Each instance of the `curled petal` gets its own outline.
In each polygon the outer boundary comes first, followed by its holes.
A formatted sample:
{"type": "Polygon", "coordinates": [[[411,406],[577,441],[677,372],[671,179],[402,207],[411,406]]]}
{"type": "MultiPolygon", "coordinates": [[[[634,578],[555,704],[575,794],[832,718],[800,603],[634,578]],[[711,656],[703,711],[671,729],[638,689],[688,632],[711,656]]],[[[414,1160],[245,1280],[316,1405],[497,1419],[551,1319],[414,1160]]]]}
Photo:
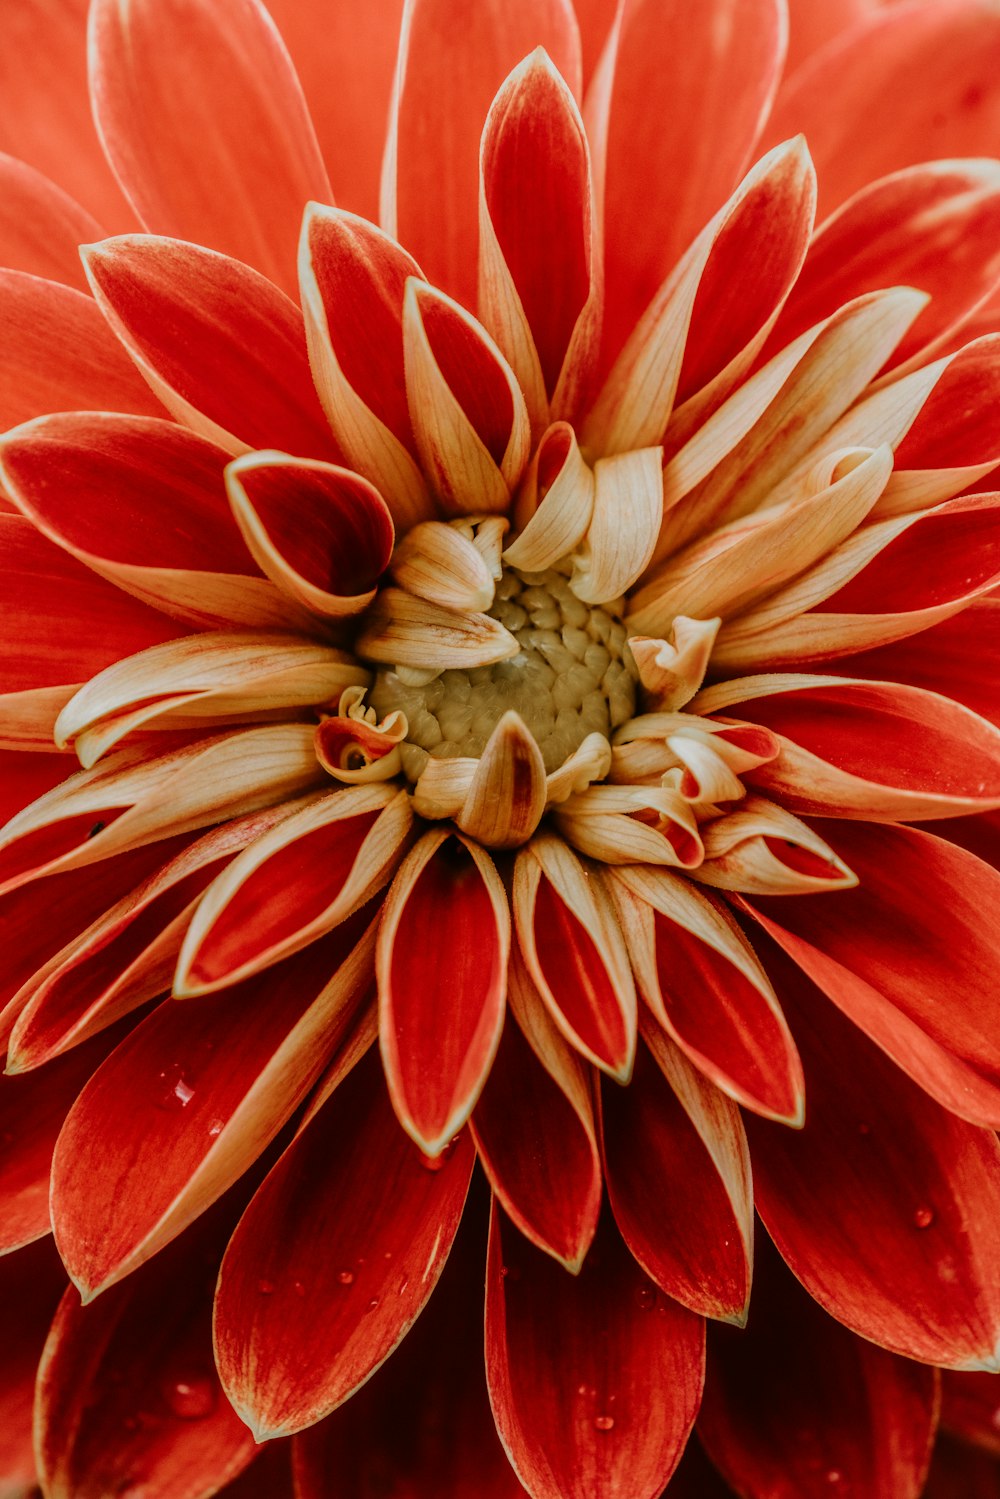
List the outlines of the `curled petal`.
{"type": "Polygon", "coordinates": [[[502,716],[484,747],[468,793],[456,820],[461,829],[486,847],[511,848],[524,844],[535,830],[546,807],[547,779],[541,753],[535,740],[517,713],[510,711],[502,716]]]}
{"type": "Polygon", "coordinates": [[[366,617],[363,629],[355,644],[357,652],[368,659],[406,667],[425,668],[430,666],[436,671],[454,667],[467,669],[496,662],[518,654],[520,648],[516,638],[495,619],[483,613],[461,614],[395,588],[383,588],[366,617]]]}
{"type": "Polygon", "coordinates": [[[574,552],[570,586],[577,597],[589,604],[607,603],[623,594],[645,570],[654,550],[662,516],[662,449],[646,448],[598,460],[595,467],[593,512],[586,535],[574,552]]]}
{"type": "Polygon", "coordinates": [[[747,796],[738,807],[707,826],[704,834],[705,860],[692,875],[700,881],[719,888],[765,895],[803,894],[846,889],[857,884],[857,876],[813,829],[776,804],[757,796],[747,796]]]}
{"type": "Polygon", "coordinates": [[[389,779],[399,773],[401,766],[399,747],[407,732],[407,719],[401,712],[392,712],[380,724],[373,709],[363,707],[365,689],[353,686],[342,693],[337,714],[323,720],[317,729],[315,739],[317,759],[333,777],[348,784],[389,779]]]}
{"type": "Polygon", "coordinates": [[[610,865],[640,863],[696,868],[705,853],[696,820],[688,801],[675,789],[665,786],[597,785],[567,797],[554,809],[554,821],[563,837],[581,852],[610,865]]]}
{"type": "Polygon", "coordinates": [[[683,707],[697,692],[703,681],[721,620],[717,618],[705,620],[676,615],[671,624],[668,639],[654,639],[637,635],[629,637],[629,645],[643,687],[656,706],[666,711],[673,711],[683,707]]]}
{"type": "Polygon", "coordinates": [[[485,1082],[500,1039],[503,1022],[510,941],[510,913],[502,881],[488,855],[472,842],[436,829],[423,835],[400,869],[387,898],[379,933],[378,966],[381,1048],[390,1093],[399,1121],[427,1156],[438,1156],[468,1118],[485,1082]],[[438,928],[446,920],[449,939],[428,949],[425,934],[438,928]],[[441,1010],[441,994],[448,994],[448,1011],[441,1010]]]}
{"type": "Polygon", "coordinates": [[[519,531],[503,555],[511,565],[528,570],[543,570],[570,553],[582,542],[590,526],[593,514],[595,481],[593,472],[583,458],[573,430],[567,422],[554,423],[543,435],[529,464],[514,504],[514,519],[519,531]]]}
{"type": "Polygon", "coordinates": [[[398,585],[406,591],[444,608],[474,612],[486,611],[493,602],[495,589],[493,576],[481,552],[456,524],[448,525],[437,520],[420,523],[409,531],[392,556],[391,572],[398,585]]]}

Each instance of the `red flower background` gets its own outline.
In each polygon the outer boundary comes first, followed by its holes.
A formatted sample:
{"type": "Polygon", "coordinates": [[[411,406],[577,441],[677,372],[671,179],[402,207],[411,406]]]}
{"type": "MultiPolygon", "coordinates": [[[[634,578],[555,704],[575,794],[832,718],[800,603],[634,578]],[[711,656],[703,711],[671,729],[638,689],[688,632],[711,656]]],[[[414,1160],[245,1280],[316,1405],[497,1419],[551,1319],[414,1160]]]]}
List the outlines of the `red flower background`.
{"type": "Polygon", "coordinates": [[[986,0],[714,0],[482,0],[342,5],[250,0],[93,0],[70,0],[11,0],[0,14],[1,142],[0,605],[4,618],[0,880],[7,1071],[0,1080],[0,1281],[7,1320],[0,1380],[2,1493],[145,1499],[477,1496],[917,1499],[1000,1495],[1000,1036],[996,992],[1000,494],[1000,11],[986,0]],[[561,783],[519,718],[494,715],[476,750],[436,759],[357,706],[375,671],[482,670],[518,648],[494,590],[565,557],[588,628],[604,603],[634,641],[640,696],[561,783]],[[555,496],[590,494],[582,527],[555,496]],[[549,556],[541,523],[568,528],[549,556]]]}

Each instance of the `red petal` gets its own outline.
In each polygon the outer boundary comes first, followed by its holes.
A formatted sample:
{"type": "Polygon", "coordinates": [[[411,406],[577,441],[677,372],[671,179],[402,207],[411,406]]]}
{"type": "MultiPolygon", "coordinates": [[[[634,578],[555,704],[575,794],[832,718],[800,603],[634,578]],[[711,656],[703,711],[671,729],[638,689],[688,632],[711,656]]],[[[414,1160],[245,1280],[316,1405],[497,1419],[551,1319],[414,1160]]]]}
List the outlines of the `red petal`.
{"type": "Polygon", "coordinates": [[[0,1428],[3,1432],[3,1443],[0,1449],[0,1479],[13,1499],[36,1492],[37,1473],[33,1437],[33,1411],[37,1368],[53,1314],[66,1285],[65,1273],[50,1238],[45,1239],[23,1251],[0,1258],[0,1294],[4,1298],[5,1350],[0,1379],[0,1428]]]}
{"type": "Polygon", "coordinates": [[[983,1004],[996,972],[996,945],[987,914],[1000,899],[1000,875],[974,855],[930,834],[907,828],[858,823],[820,823],[819,830],[828,836],[859,878],[859,886],[832,896],[801,896],[792,901],[754,898],[746,907],[828,996],[923,1088],[947,1108],[978,1124],[1000,1125],[1000,1036],[992,1008],[983,1004]]]}
{"type": "MultiPolygon", "coordinates": [[[[602,1093],[602,1129],[609,1198],[620,1230],[637,1261],[662,1290],[701,1315],[743,1321],[750,1294],[753,1218],[749,1155],[737,1107],[698,1074],[676,1049],[666,1053],[674,1076],[665,1075],[645,1045],[638,1046],[634,1076],[627,1089],[606,1083],[602,1093]]],[[[656,1049],[666,1051],[671,1044],[664,1040],[656,1049]]]]}
{"type": "Polygon", "coordinates": [[[856,683],[819,678],[815,687],[806,680],[800,690],[781,690],[785,680],[779,673],[767,678],[768,693],[742,704],[740,711],[784,738],[778,758],[749,772],[749,782],[773,795],[792,812],[878,821],[925,818],[978,810],[1000,803],[1000,735],[985,722],[943,697],[890,682],[856,683]]]}
{"type": "Polygon", "coordinates": [[[1000,441],[990,415],[1000,397],[1000,337],[993,335],[976,340],[963,349],[950,361],[897,450],[896,467],[906,469],[943,468],[995,462],[1000,455],[1000,441]]]}
{"type": "Polygon", "coordinates": [[[0,270],[0,316],[4,329],[4,356],[0,386],[0,423],[3,429],[50,410],[85,408],[163,415],[163,407],[134,369],[89,296],[65,285],[17,270],[0,270]]]}
{"type": "Polygon", "coordinates": [[[99,224],[65,192],[45,176],[23,161],[0,154],[0,265],[70,285],[86,291],[87,285],[78,251],[78,245],[101,237],[103,232],[99,224]]]}
{"type": "Polygon", "coordinates": [[[130,229],[134,220],[109,167],[94,130],[88,91],[86,39],[88,0],[28,0],[15,6],[5,6],[0,17],[0,91],[5,102],[0,139],[1,149],[41,170],[55,182],[66,185],[86,208],[114,230],[130,229]]]}
{"type": "Polygon", "coordinates": [[[496,1424],[514,1466],[534,1499],[591,1499],[596,1494],[628,1493],[630,1499],[656,1499],[680,1457],[700,1402],[704,1368],[704,1323],[657,1290],[629,1254],[607,1218],[579,1276],[573,1277],[517,1234],[494,1203],[487,1270],[486,1333],[487,1375],[496,1424]]]}
{"type": "MultiPolygon", "coordinates": [[[[907,361],[910,356],[941,339],[991,292],[1000,277],[1000,176],[992,164],[946,162],[912,167],[864,187],[822,226],[814,238],[797,281],[768,342],[768,352],[775,352],[856,296],[892,285],[908,285],[930,293],[931,302],[906,332],[888,362],[889,369],[907,361]]],[[[905,462],[903,467],[924,467],[929,465],[905,462]]]]}
{"type": "Polygon", "coordinates": [[[858,1338],[827,1316],[797,1285],[765,1241],[761,1249],[750,1328],[736,1335],[723,1328],[710,1330],[706,1393],[699,1419],[699,1433],[713,1460],[738,1493],[775,1499],[823,1499],[840,1492],[861,1499],[914,1499],[921,1491],[936,1424],[937,1382],[935,1371],[898,1358],[858,1338]]]}
{"type": "Polygon", "coordinates": [[[942,1376],[941,1424],[945,1429],[1000,1458],[1000,1380],[995,1373],[946,1371],[942,1376]]]}
{"type": "Polygon", "coordinates": [[[878,5],[878,0],[825,0],[821,8],[811,0],[789,0],[790,25],[789,52],[785,71],[787,77],[811,54],[821,49],[838,35],[869,16],[878,5]]]}
{"type": "Polygon", "coordinates": [[[348,1398],[388,1356],[420,1312],[443,1267],[459,1223],[475,1156],[466,1136],[446,1160],[427,1164],[398,1127],[381,1082],[378,1055],[372,1050],[300,1132],[258,1192],[236,1230],[224,1260],[216,1299],[215,1330],[218,1365],[229,1397],[260,1440],[310,1426],[348,1398]]]}
{"type": "Polygon", "coordinates": [[[593,1118],[584,1101],[564,1090],[536,1057],[513,1017],[508,1016],[500,1046],[471,1122],[478,1153],[494,1191],[517,1227],[534,1243],[564,1263],[573,1272],[579,1269],[595,1232],[601,1203],[601,1167],[593,1118]]]}
{"type": "Polygon", "coordinates": [[[317,12],[300,0],[269,0],[268,9],[277,23],[301,81],[338,204],[371,220],[377,219],[379,183],[402,11],[402,0],[380,0],[379,5],[326,7],[322,12],[322,41],[317,33],[317,12]]]}
{"type": "Polygon", "coordinates": [[[870,21],[849,31],[836,44],[818,54],[789,81],[767,126],[767,140],[777,142],[799,131],[806,133],[816,164],[824,213],[829,211],[861,187],[901,167],[940,158],[981,157],[995,154],[1000,140],[1000,101],[994,62],[1000,43],[1000,17],[976,0],[956,0],[950,4],[929,6],[920,1],[874,8],[870,21]]]}
{"type": "Polygon", "coordinates": [[[347,1405],[293,1440],[297,1499],[328,1499],[337,1491],[356,1499],[384,1499],[388,1493],[418,1499],[523,1499],[525,1492],[503,1452],[490,1410],[483,1372],[482,1329],[484,1213],[466,1209],[461,1228],[442,1275],[439,1288],[399,1348],[347,1405]]]}
{"type": "Polygon", "coordinates": [[[511,920],[503,885],[487,853],[463,838],[436,831],[426,833],[399,870],[386,902],[379,933],[378,964],[381,1045],[389,1091],[400,1122],[427,1155],[437,1155],[467,1119],[484,1084],[498,1045],[503,1022],[511,920]],[[428,933],[441,932],[440,940],[427,944],[428,933]],[[442,1010],[442,995],[447,995],[447,1010],[442,1010]]]}
{"type": "Polygon", "coordinates": [[[30,649],[4,651],[0,668],[0,686],[4,692],[82,682],[119,659],[184,634],[184,627],[156,612],[102,579],[51,543],[21,516],[0,515],[0,621],[6,638],[13,643],[30,643],[30,649]]]}
{"type": "Polygon", "coordinates": [[[830,669],[883,681],[899,681],[953,698],[995,723],[1000,723],[1000,601],[988,598],[973,602],[960,613],[906,639],[832,662],[830,669]]]}
{"type": "Polygon", "coordinates": [[[166,1001],[128,1036],[86,1087],[68,1117],[57,1146],[53,1170],[53,1220],[61,1252],[77,1284],[89,1298],[143,1262],[177,1234],[253,1162],[305,1096],[327,1062],[368,980],[364,955],[347,957],[359,935],[356,923],[347,922],[332,936],[277,970],[197,1005],[166,1001]]]}
{"type": "Polygon", "coordinates": [[[1000,1240],[994,1231],[1000,1209],[1000,1148],[993,1134],[961,1122],[926,1095],[857,1030],[776,950],[770,947],[766,958],[793,1024],[806,1067],[809,1107],[805,1128],[794,1133],[748,1117],[757,1208],[790,1268],[828,1312],[860,1335],[909,1358],[950,1367],[996,1367],[1000,1312],[1000,1240]]]}
{"type": "Polygon", "coordinates": [[[97,0],[90,15],[90,65],[95,117],[110,161],[141,221],[150,230],[203,244],[250,263],[293,294],[297,288],[296,245],[303,204],[311,198],[327,201],[331,190],[297,77],[269,15],[255,0],[140,0],[124,9],[112,0],[97,0]]]}
{"type": "Polygon", "coordinates": [[[475,307],[476,278],[478,149],[482,128],[493,96],[513,67],[538,46],[544,46],[576,94],[579,86],[579,40],[571,6],[563,0],[505,0],[469,9],[461,0],[416,0],[408,9],[400,59],[401,73],[391,126],[388,184],[390,213],[383,204],[383,225],[409,248],[433,281],[466,305],[475,307]]]}
{"type": "Polygon", "coordinates": [[[748,166],[757,133],[778,81],[785,44],[781,8],[772,0],[736,4],[731,0],[706,0],[694,10],[683,0],[644,0],[627,8],[615,64],[607,149],[605,216],[608,301],[605,340],[609,351],[616,352],[676,261],[732,191],[748,166]]]}
{"type": "Polygon", "coordinates": [[[308,456],[335,458],[338,454],[311,382],[301,311],[271,282],[239,261],[177,240],[138,235],[108,240],[87,249],[85,263],[95,297],[127,351],[172,413],[234,454],[256,447],[276,448],[308,456]]]}
{"type": "Polygon", "coordinates": [[[37,1428],[39,1462],[46,1491],[54,1495],[123,1495],[130,1487],[176,1499],[195,1499],[218,1488],[251,1460],[254,1440],[224,1398],[212,1361],[210,1308],[219,1255],[233,1210],[229,1201],[155,1261],[90,1305],[82,1306],[74,1288],[68,1289],[60,1306],[43,1356],[38,1395],[37,1428]]]}

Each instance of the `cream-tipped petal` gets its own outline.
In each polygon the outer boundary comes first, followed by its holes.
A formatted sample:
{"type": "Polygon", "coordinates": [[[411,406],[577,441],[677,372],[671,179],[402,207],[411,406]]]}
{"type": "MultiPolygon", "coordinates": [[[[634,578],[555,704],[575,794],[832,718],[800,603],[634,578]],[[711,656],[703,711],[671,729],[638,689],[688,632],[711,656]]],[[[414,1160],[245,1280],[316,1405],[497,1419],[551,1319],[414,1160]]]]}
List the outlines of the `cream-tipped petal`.
{"type": "Polygon", "coordinates": [[[438,521],[428,521],[415,526],[397,546],[391,561],[390,572],[399,587],[444,608],[477,612],[487,610],[494,600],[494,581],[479,549],[457,527],[438,521]]]}
{"type": "Polygon", "coordinates": [[[470,788],[456,820],[463,831],[489,848],[513,848],[525,843],[537,827],[546,806],[546,774],[539,746],[516,712],[509,711],[500,718],[483,751],[470,788]]]}
{"type": "Polygon", "coordinates": [[[531,572],[545,570],[573,551],[585,538],[593,516],[595,480],[593,472],[583,458],[573,429],[566,423],[556,423],[545,432],[530,463],[514,505],[514,519],[519,531],[503,556],[509,564],[531,572]]]}
{"type": "Polygon", "coordinates": [[[397,588],[386,588],[381,591],[365,619],[364,627],[356,642],[356,649],[362,657],[387,664],[440,669],[469,668],[491,664],[519,654],[519,643],[499,622],[482,613],[471,614],[451,611],[397,588]]]}
{"type": "Polygon", "coordinates": [[[654,550],[662,516],[662,450],[655,446],[599,460],[595,466],[594,512],[585,538],[575,551],[570,586],[578,598],[589,604],[607,603],[623,595],[644,571],[654,550]]]}

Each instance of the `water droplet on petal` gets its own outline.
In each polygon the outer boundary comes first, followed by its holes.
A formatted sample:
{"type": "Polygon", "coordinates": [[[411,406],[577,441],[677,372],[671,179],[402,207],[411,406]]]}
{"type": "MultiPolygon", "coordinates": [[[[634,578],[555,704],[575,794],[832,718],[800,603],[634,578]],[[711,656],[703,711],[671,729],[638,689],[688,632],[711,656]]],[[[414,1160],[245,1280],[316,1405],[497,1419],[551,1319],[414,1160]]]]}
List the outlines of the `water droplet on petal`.
{"type": "Polygon", "coordinates": [[[926,1229],[933,1225],[935,1218],[934,1210],[930,1207],[922,1206],[917,1209],[913,1215],[913,1222],[917,1229],[926,1229]]]}
{"type": "Polygon", "coordinates": [[[577,1394],[581,1397],[585,1397],[588,1393],[588,1386],[585,1384],[580,1384],[577,1388],[577,1394]]]}
{"type": "Polygon", "coordinates": [[[375,1310],[379,1304],[379,1298],[376,1297],[371,1299],[368,1303],[368,1310],[371,1311],[375,1310]]]}
{"type": "Polygon", "coordinates": [[[609,1432],[614,1428],[615,1422],[614,1417],[606,1414],[601,1414],[594,1418],[594,1425],[596,1429],[602,1432],[609,1432]]]}
{"type": "Polygon", "coordinates": [[[296,1294],[301,1297],[304,1297],[306,1293],[306,1289],[304,1283],[300,1280],[295,1280],[293,1283],[293,1289],[296,1294]]]}
{"type": "Polygon", "coordinates": [[[656,1305],[656,1291],[651,1285],[641,1285],[636,1292],[636,1300],[639,1307],[644,1310],[650,1310],[656,1305]]]}
{"type": "Polygon", "coordinates": [[[337,1272],[337,1281],[345,1287],[353,1284],[355,1279],[354,1272],[348,1268],[344,1268],[337,1272]]]}
{"type": "Polygon", "coordinates": [[[210,1123],[208,1129],[209,1136],[215,1138],[221,1133],[223,1126],[223,1121],[220,1119],[213,1119],[210,1123]]]}
{"type": "Polygon", "coordinates": [[[199,1373],[166,1381],[161,1388],[168,1407],[175,1417],[185,1420],[196,1420],[205,1418],[214,1410],[216,1403],[216,1389],[207,1375],[199,1373]]]}
{"type": "Polygon", "coordinates": [[[263,1295],[270,1295],[274,1293],[275,1289],[275,1283],[268,1279],[262,1279],[258,1281],[258,1292],[263,1295]]]}
{"type": "Polygon", "coordinates": [[[843,1475],[839,1470],[833,1469],[829,1469],[825,1476],[827,1483],[834,1486],[839,1485],[842,1481],[843,1475]]]}
{"type": "Polygon", "coordinates": [[[194,1088],[184,1074],[184,1069],[180,1063],[172,1063],[159,1072],[160,1093],[157,1103],[160,1108],[172,1111],[185,1108],[194,1096],[194,1088]]]}

